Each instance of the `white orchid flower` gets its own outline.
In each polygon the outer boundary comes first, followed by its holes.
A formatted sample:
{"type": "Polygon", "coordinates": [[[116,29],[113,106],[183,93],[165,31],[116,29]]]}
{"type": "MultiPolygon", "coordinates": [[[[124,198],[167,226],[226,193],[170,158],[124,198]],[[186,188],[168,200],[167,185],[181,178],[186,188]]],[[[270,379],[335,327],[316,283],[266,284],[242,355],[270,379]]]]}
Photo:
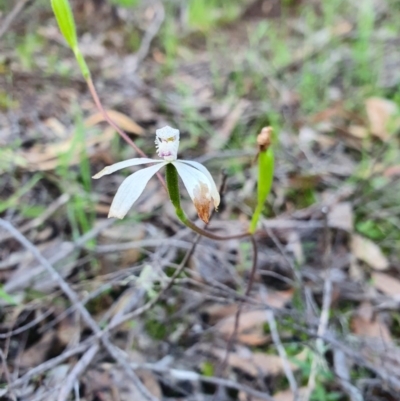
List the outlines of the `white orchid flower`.
{"type": "Polygon", "coordinates": [[[215,183],[209,171],[200,163],[193,161],[178,160],[177,156],[179,145],[179,130],[167,126],[160,129],[156,130],[156,138],[155,142],[158,156],[163,160],[158,160],[147,158],[135,158],[120,162],[106,167],[92,178],[97,179],[124,168],[143,164],[154,163],[154,165],[135,172],[126,178],[119,187],[111,205],[108,217],[114,217],[122,219],[142,193],[150,178],[158,172],[161,168],[169,163],[174,165],[186,188],[195,206],[199,216],[203,221],[207,223],[209,219],[210,207],[212,201],[216,210],[220,202],[220,197],[215,183]]]}

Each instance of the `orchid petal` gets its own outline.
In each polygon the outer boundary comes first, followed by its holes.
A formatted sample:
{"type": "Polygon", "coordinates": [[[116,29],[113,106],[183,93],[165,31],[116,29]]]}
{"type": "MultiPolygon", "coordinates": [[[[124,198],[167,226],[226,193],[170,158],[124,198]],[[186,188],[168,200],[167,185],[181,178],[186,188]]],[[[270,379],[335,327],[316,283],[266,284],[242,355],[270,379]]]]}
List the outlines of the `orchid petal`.
{"type": "Polygon", "coordinates": [[[108,175],[117,171],[124,168],[143,164],[152,163],[161,163],[165,161],[161,160],[156,160],[148,158],[132,158],[134,159],[130,159],[107,166],[102,170],[92,177],[92,178],[96,179],[100,178],[105,175],[108,175]]]}
{"type": "Polygon", "coordinates": [[[176,167],[177,171],[183,182],[193,202],[199,216],[205,223],[209,223],[210,208],[212,196],[211,197],[212,186],[209,180],[205,174],[196,168],[179,161],[171,163],[176,167]]]}
{"type": "Polygon", "coordinates": [[[208,178],[200,171],[193,167],[188,166],[180,161],[171,162],[176,168],[192,200],[194,200],[195,196],[195,188],[201,183],[205,184],[210,190],[211,188],[208,178]]]}
{"type": "Polygon", "coordinates": [[[213,199],[214,207],[217,209],[219,205],[220,201],[220,196],[217,187],[213,178],[207,168],[200,163],[195,161],[178,160],[180,161],[178,162],[182,162],[190,165],[201,171],[208,179],[211,185],[211,196],[213,199]]]}
{"type": "Polygon", "coordinates": [[[193,167],[180,162],[173,162],[172,164],[174,165],[186,188],[193,202],[199,217],[207,224],[209,220],[211,199],[211,185],[207,177],[200,171],[193,167]]]}
{"type": "Polygon", "coordinates": [[[167,163],[164,160],[163,162],[143,169],[136,172],[126,178],[119,187],[111,205],[108,217],[115,217],[122,219],[142,193],[150,178],[154,175],[167,163]]]}

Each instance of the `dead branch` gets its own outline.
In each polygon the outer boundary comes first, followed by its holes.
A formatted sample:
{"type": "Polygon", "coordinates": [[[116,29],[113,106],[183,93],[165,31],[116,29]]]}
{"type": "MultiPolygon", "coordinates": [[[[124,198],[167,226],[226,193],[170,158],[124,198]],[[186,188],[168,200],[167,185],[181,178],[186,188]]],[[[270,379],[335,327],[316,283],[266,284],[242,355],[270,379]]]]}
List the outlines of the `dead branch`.
{"type": "Polygon", "coordinates": [[[156,364],[151,364],[146,363],[142,364],[131,364],[131,366],[134,370],[139,369],[149,370],[158,373],[163,374],[167,374],[176,379],[181,380],[195,381],[208,383],[217,385],[242,391],[247,394],[262,400],[270,401],[274,401],[273,397],[263,392],[258,391],[246,385],[242,385],[234,381],[229,380],[217,377],[212,377],[201,375],[193,371],[186,370],[182,370],[166,368],[156,364]]]}
{"type": "MultiPolygon", "coordinates": [[[[297,401],[299,398],[298,390],[298,386],[292,370],[289,363],[285,349],[282,344],[279,333],[278,331],[274,314],[272,310],[266,310],[266,314],[272,338],[275,345],[282,360],[283,369],[288,380],[293,396],[294,401],[297,401]]],[[[263,288],[261,291],[266,292],[263,288]]]]}
{"type": "Polygon", "coordinates": [[[42,255],[39,250],[10,223],[0,218],[0,226],[8,231],[12,233],[13,237],[19,241],[25,248],[29,250],[38,261],[43,265],[54,281],[56,281],[58,285],[63,292],[75,306],[86,324],[101,341],[103,345],[108,352],[114,359],[126,372],[129,377],[137,387],[147,401],[157,401],[157,399],[149,393],[147,389],[133,371],[130,367],[128,362],[125,357],[119,349],[113,345],[100,329],[87,310],[82,304],[77,295],[59,273],[54,268],[42,255]]]}
{"type": "Polygon", "coordinates": [[[18,15],[23,9],[31,0],[19,0],[15,5],[11,12],[8,15],[5,19],[0,27],[0,40],[4,34],[5,34],[12,24],[15,19],[18,15]]]}
{"type": "Polygon", "coordinates": [[[75,382],[78,380],[80,376],[90,364],[97,353],[99,349],[99,344],[95,343],[89,348],[70,372],[67,377],[58,395],[57,401],[66,401],[71,391],[73,390],[75,382]]]}

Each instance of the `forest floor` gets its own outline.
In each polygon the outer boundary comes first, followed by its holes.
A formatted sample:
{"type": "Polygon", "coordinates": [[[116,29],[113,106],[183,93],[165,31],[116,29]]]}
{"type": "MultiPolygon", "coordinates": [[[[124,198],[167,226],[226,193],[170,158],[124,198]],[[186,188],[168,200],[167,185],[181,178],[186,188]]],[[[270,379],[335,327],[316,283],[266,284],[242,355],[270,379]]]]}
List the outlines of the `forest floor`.
{"type": "MultiPolygon", "coordinates": [[[[223,237],[247,230],[257,199],[256,137],[265,125],[274,128],[275,172],[273,186],[255,236],[258,269],[248,292],[253,256],[252,242],[247,238],[222,241],[201,238],[180,223],[161,183],[154,177],[124,220],[107,219],[110,203],[129,169],[93,181],[91,177],[107,165],[137,156],[100,115],[72,55],[58,29],[48,0],[0,1],[0,399],[24,401],[110,401],[175,400],[256,401],[263,400],[362,401],[399,401],[400,385],[400,3],[396,0],[331,1],[313,0],[207,0],[169,1],[109,0],[71,1],[80,43],[102,103],[114,119],[146,154],[153,158],[155,130],[167,124],[181,131],[180,158],[202,162],[221,186],[222,202],[206,229],[223,237]]],[[[184,188],[182,205],[190,218],[203,228],[184,188]]]]}

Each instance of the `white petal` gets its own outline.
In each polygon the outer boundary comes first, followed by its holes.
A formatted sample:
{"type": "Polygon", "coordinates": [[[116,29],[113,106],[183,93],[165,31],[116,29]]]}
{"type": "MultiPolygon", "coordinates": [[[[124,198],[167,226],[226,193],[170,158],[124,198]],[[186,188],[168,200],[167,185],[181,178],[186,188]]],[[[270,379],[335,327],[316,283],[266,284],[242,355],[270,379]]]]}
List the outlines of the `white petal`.
{"type": "Polygon", "coordinates": [[[111,205],[108,217],[115,217],[122,219],[142,193],[150,178],[160,170],[167,162],[163,162],[163,163],[148,167],[138,171],[129,176],[123,181],[116,194],[111,205]]]}
{"type": "Polygon", "coordinates": [[[135,159],[130,159],[107,166],[105,168],[91,178],[97,179],[100,178],[105,175],[107,175],[124,168],[127,167],[133,166],[150,163],[159,163],[164,161],[162,160],[155,160],[148,158],[133,158],[135,159]]]}
{"type": "Polygon", "coordinates": [[[216,208],[217,208],[220,202],[220,196],[217,187],[213,178],[207,168],[198,162],[194,161],[178,160],[180,162],[191,165],[201,171],[208,179],[210,183],[211,187],[211,195],[213,199],[215,209],[216,208]]]}
{"type": "Polygon", "coordinates": [[[189,166],[185,164],[180,161],[171,162],[176,168],[193,202],[194,201],[195,195],[195,188],[198,187],[200,182],[204,184],[208,187],[210,191],[211,196],[211,185],[206,175],[200,171],[193,167],[189,166]]]}

